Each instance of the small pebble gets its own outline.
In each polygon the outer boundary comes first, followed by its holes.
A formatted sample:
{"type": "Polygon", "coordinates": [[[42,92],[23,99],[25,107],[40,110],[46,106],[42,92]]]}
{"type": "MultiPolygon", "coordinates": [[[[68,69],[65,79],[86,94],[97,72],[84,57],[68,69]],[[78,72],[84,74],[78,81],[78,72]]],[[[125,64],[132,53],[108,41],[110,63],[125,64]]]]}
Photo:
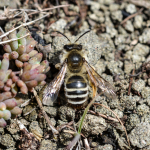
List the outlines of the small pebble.
{"type": "Polygon", "coordinates": [[[134,4],[128,4],[126,7],[126,12],[127,12],[131,14],[132,14],[136,12],[136,8],[134,4]]]}
{"type": "Polygon", "coordinates": [[[149,145],[150,143],[150,124],[147,122],[142,122],[138,124],[137,124],[135,128],[133,129],[129,135],[129,137],[131,144],[132,145],[138,148],[140,148],[140,149],[145,147],[149,145]]]}
{"type": "Polygon", "coordinates": [[[15,143],[16,144],[10,134],[3,134],[5,135],[1,135],[0,142],[1,144],[9,148],[10,147],[15,147],[15,143]]]}
{"type": "Polygon", "coordinates": [[[121,22],[123,17],[122,12],[119,10],[111,12],[111,16],[114,21],[118,21],[121,22]]]}
{"type": "MultiPolygon", "coordinates": [[[[82,133],[86,136],[91,135],[95,135],[102,134],[102,132],[106,130],[107,125],[105,121],[106,120],[102,118],[102,117],[89,114],[88,113],[85,117],[83,124],[82,131],[82,133]]],[[[80,122],[79,120],[78,125],[80,122]]]]}
{"type": "Polygon", "coordinates": [[[139,80],[134,82],[132,86],[132,89],[136,91],[141,92],[145,86],[145,81],[141,79],[139,79],[139,80]]]}
{"type": "Polygon", "coordinates": [[[140,43],[149,43],[150,41],[150,28],[145,28],[141,36],[139,36],[139,39],[140,43]]]}
{"type": "Polygon", "coordinates": [[[134,27],[137,29],[141,28],[143,23],[143,17],[141,15],[137,15],[136,17],[135,15],[134,22],[134,27]]]}
{"type": "Polygon", "coordinates": [[[136,125],[140,123],[140,119],[138,115],[136,114],[130,114],[128,117],[126,124],[126,128],[128,132],[129,131],[135,127],[136,125]]]}
{"type": "Polygon", "coordinates": [[[137,106],[136,110],[138,115],[142,116],[147,113],[149,112],[149,106],[145,105],[147,104],[144,104],[137,106]]]}
{"type": "Polygon", "coordinates": [[[138,43],[133,49],[134,56],[135,55],[144,56],[148,55],[148,54],[150,51],[150,50],[149,46],[142,44],[138,43]]]}
{"type": "Polygon", "coordinates": [[[70,121],[74,120],[75,116],[75,110],[73,108],[65,106],[61,106],[58,110],[58,114],[59,116],[62,121],[70,121]]]}
{"type": "Polygon", "coordinates": [[[57,148],[57,144],[52,142],[52,140],[46,140],[44,139],[41,143],[39,150],[55,150],[59,149],[57,148]]]}
{"type": "Polygon", "coordinates": [[[133,32],[134,30],[134,28],[131,21],[129,20],[127,20],[125,24],[125,29],[130,32],[133,32]]]}

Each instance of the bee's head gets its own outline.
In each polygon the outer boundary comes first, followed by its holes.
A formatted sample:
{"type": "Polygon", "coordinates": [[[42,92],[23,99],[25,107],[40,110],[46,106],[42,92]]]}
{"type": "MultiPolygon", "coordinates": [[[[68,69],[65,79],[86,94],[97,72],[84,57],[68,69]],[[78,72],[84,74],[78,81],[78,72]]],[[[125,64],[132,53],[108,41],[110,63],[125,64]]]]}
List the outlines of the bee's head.
{"type": "Polygon", "coordinates": [[[68,40],[71,44],[64,45],[64,49],[68,52],[72,51],[73,50],[81,51],[82,49],[82,45],[80,44],[75,44],[79,39],[87,33],[91,31],[92,30],[89,30],[87,31],[81,35],[77,40],[76,38],[76,41],[72,44],[70,40],[67,36],[62,33],[58,31],[55,31],[61,34],[68,39],[68,40]]]}

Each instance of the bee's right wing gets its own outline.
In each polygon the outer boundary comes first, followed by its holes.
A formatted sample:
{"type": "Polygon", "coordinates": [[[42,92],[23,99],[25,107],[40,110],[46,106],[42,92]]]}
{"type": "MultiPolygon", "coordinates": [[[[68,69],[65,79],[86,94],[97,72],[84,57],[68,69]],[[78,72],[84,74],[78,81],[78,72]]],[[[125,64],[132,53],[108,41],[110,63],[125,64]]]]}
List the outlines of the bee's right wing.
{"type": "Polygon", "coordinates": [[[108,82],[103,78],[90,66],[86,60],[85,59],[84,64],[85,66],[91,81],[92,81],[93,84],[100,89],[101,89],[101,90],[108,98],[115,99],[116,97],[116,93],[114,87],[108,82]]]}
{"type": "Polygon", "coordinates": [[[61,87],[64,81],[65,73],[66,75],[67,64],[68,63],[64,62],[62,67],[58,74],[48,85],[44,90],[43,93],[43,104],[45,105],[49,105],[50,103],[55,101],[56,100],[61,87]]]}

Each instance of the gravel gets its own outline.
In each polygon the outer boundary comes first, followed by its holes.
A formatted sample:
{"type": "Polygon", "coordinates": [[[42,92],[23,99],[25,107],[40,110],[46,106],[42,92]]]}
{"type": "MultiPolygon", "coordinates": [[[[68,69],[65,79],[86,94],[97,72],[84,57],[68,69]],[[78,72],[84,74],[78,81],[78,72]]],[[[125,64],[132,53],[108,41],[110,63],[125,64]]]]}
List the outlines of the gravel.
{"type": "MultiPolygon", "coordinates": [[[[47,75],[47,84],[55,77],[58,72],[54,67],[59,62],[63,52],[63,46],[70,43],[65,37],[60,34],[52,31],[60,31],[68,37],[72,43],[83,33],[91,28],[92,30],[77,41],[77,44],[82,44],[87,61],[96,71],[102,77],[115,87],[117,95],[117,98],[113,100],[108,98],[103,95],[97,98],[95,102],[106,106],[116,113],[123,123],[127,131],[131,145],[130,149],[126,137],[123,127],[119,123],[112,120],[109,117],[115,118],[114,114],[105,108],[96,104],[89,109],[95,112],[95,114],[88,113],[85,118],[82,129],[83,136],[81,136],[80,146],[85,149],[84,136],[87,138],[91,149],[100,150],[128,150],[126,149],[146,150],[150,149],[150,87],[149,89],[150,83],[150,64],[150,33],[149,8],[150,2],[146,0],[147,4],[146,6],[144,1],[135,1],[117,1],[113,0],[83,1],[79,4],[65,0],[63,1],[59,1],[60,5],[64,5],[69,4],[69,7],[59,8],[52,10],[51,16],[45,18],[29,26],[31,28],[38,34],[45,45],[42,50],[47,52],[46,56],[50,63],[51,68],[47,75]],[[106,115],[104,119],[96,114],[106,115]],[[131,15],[136,14],[133,18],[127,19],[131,15]],[[144,8],[142,12],[137,14],[141,8],[144,8]],[[129,76],[134,72],[135,77],[129,76]],[[111,133],[107,131],[111,129],[111,133]]],[[[19,128],[16,119],[20,121],[24,124],[28,131],[33,133],[36,136],[41,135],[39,149],[44,150],[48,149],[53,150],[62,150],[71,142],[74,137],[74,133],[78,130],[79,123],[85,109],[77,110],[66,105],[66,100],[64,96],[63,86],[62,86],[57,101],[49,106],[44,106],[43,108],[47,114],[53,126],[59,129],[59,134],[56,139],[53,138],[51,130],[33,97],[32,93],[27,94],[27,99],[31,99],[30,103],[23,107],[23,112],[21,116],[7,121],[8,126],[4,129],[0,129],[0,150],[7,149],[11,150],[18,149],[18,144],[21,139],[20,129],[19,128]],[[72,124],[67,126],[70,121],[72,124]]],[[[52,5],[56,6],[56,3],[45,1],[38,1],[38,5],[30,1],[25,6],[25,1],[16,0],[12,0],[11,3],[14,3],[13,8],[18,9],[43,9],[52,7],[52,5]]],[[[18,19],[20,16],[16,18],[1,20],[0,25],[7,30],[15,24],[19,25],[18,19]]],[[[10,0],[0,2],[0,14],[4,15],[10,9],[6,9],[4,14],[3,7],[10,5],[10,0]]],[[[40,12],[35,15],[28,15],[29,19],[32,20],[36,19],[44,15],[40,12]]],[[[35,88],[39,90],[39,96],[42,92],[41,87],[35,88]]],[[[38,52],[40,50],[39,45],[37,45],[38,52]]],[[[90,99],[92,94],[90,89],[90,99]]],[[[26,11],[27,15],[31,12],[26,11]]],[[[1,56],[3,51],[1,51],[1,56]]]]}

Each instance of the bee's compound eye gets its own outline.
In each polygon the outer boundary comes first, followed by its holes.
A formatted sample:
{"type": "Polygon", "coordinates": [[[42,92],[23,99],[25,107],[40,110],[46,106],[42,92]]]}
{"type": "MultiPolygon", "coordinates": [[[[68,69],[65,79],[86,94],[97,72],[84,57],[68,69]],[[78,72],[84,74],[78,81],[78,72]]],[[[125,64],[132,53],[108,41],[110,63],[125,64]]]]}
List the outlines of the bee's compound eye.
{"type": "Polygon", "coordinates": [[[78,50],[82,50],[82,45],[78,45],[78,50]]]}

